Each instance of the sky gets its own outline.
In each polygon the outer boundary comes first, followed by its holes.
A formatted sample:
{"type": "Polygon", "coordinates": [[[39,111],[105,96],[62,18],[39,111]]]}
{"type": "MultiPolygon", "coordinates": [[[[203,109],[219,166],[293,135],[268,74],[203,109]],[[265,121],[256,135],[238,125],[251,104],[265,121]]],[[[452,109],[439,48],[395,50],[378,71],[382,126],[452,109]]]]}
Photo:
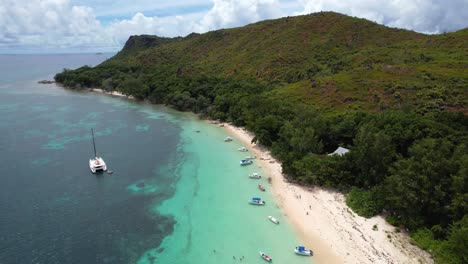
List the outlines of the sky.
{"type": "Polygon", "coordinates": [[[322,11],[333,11],[370,20],[387,26],[407,29],[429,34],[434,34],[454,31],[468,27],[468,0],[93,0],[0,0],[0,53],[100,52],[114,52],[120,50],[130,35],[150,34],[167,37],[184,36],[192,32],[202,33],[216,29],[236,27],[263,20],[305,14],[322,11]]]}

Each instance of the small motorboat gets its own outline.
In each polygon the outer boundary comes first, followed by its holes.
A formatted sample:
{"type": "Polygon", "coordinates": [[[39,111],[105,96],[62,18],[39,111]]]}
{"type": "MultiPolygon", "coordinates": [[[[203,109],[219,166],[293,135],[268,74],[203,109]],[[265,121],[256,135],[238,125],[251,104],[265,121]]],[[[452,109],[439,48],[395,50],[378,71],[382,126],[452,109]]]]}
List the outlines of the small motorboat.
{"type": "Polygon", "coordinates": [[[230,142],[234,140],[230,137],[226,137],[224,140],[224,142],[230,142]]]}
{"type": "Polygon", "coordinates": [[[268,216],[269,220],[276,224],[279,224],[279,221],[275,218],[272,216],[268,216]]]}
{"type": "Polygon", "coordinates": [[[251,173],[250,175],[249,173],[249,178],[256,179],[260,179],[261,177],[262,176],[257,173],[251,173]]]}
{"type": "Polygon", "coordinates": [[[265,253],[261,252],[259,252],[261,257],[265,260],[269,262],[272,262],[272,258],[265,253]]]}
{"type": "Polygon", "coordinates": [[[238,151],[244,152],[248,152],[248,149],[244,147],[240,147],[239,149],[238,147],[238,151]]]}
{"type": "Polygon", "coordinates": [[[252,164],[254,162],[251,160],[241,160],[240,162],[240,166],[241,164],[243,166],[252,164]]]}
{"type": "Polygon", "coordinates": [[[312,250],[308,249],[307,249],[303,246],[297,246],[294,251],[295,251],[296,254],[306,256],[312,256],[313,254],[312,250]]]}
{"type": "Polygon", "coordinates": [[[256,156],[248,156],[243,159],[247,160],[252,160],[256,158],[256,156]]]}
{"type": "Polygon", "coordinates": [[[265,201],[262,201],[261,198],[253,198],[247,202],[251,203],[249,204],[258,205],[265,205],[265,201]]]}
{"type": "Polygon", "coordinates": [[[261,191],[265,191],[265,188],[261,185],[259,183],[258,187],[261,191]]]}

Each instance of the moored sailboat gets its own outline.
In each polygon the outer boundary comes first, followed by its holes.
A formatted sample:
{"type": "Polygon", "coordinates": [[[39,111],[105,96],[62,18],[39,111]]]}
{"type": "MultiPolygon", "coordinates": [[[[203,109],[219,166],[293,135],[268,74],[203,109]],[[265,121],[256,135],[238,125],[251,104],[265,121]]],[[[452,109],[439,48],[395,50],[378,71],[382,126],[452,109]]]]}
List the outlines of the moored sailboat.
{"type": "Polygon", "coordinates": [[[91,169],[92,173],[96,173],[98,171],[105,171],[107,170],[107,166],[103,159],[100,157],[98,157],[96,150],[95,142],[93,129],[91,129],[92,133],[93,144],[94,152],[94,158],[89,160],[90,171],[91,169]]]}

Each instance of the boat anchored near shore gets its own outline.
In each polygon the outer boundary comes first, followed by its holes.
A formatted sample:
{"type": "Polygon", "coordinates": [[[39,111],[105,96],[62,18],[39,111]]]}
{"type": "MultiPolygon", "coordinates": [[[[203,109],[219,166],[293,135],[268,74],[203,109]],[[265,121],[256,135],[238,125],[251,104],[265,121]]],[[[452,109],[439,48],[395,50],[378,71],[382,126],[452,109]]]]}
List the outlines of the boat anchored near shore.
{"type": "Polygon", "coordinates": [[[303,246],[297,246],[294,250],[296,254],[306,256],[312,256],[313,254],[312,250],[308,249],[307,249],[303,246]]]}
{"type": "Polygon", "coordinates": [[[263,252],[259,252],[261,257],[265,260],[269,262],[272,262],[272,258],[265,253],[263,252]]]}
{"type": "Polygon", "coordinates": [[[251,160],[241,160],[240,163],[241,167],[242,166],[253,164],[253,161],[251,160]]]}
{"type": "Polygon", "coordinates": [[[260,198],[254,198],[256,197],[253,198],[247,202],[251,203],[249,204],[258,205],[264,205],[266,204],[265,201],[264,201],[260,198]]]}
{"type": "Polygon", "coordinates": [[[251,173],[250,175],[249,173],[249,178],[254,179],[261,179],[261,175],[260,175],[257,173],[251,173]]]}
{"type": "Polygon", "coordinates": [[[279,224],[279,222],[276,218],[272,216],[268,216],[269,220],[274,223],[277,224],[279,224]]]}
{"type": "Polygon", "coordinates": [[[92,133],[93,145],[95,158],[89,160],[89,163],[90,169],[94,175],[97,171],[105,171],[107,170],[107,166],[104,160],[100,157],[99,158],[96,151],[94,135],[93,129],[91,129],[92,133]]]}

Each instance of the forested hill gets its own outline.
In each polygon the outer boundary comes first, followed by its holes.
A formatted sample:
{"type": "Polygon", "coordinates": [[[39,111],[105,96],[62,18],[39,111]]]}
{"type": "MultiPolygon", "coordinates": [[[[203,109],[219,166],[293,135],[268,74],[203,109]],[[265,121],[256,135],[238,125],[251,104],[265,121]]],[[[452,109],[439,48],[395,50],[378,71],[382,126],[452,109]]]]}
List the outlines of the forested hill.
{"type": "MultiPolygon", "coordinates": [[[[324,12],[304,16],[284,18],[260,22],[239,28],[219,30],[201,34],[191,34],[184,38],[162,38],[148,35],[130,37],[123,50],[97,68],[106,71],[110,67],[132,66],[132,71],[137,71],[140,78],[155,71],[164,71],[164,75],[180,75],[192,78],[207,77],[238,79],[250,78],[283,88],[279,92],[301,102],[305,100],[324,108],[361,109],[375,111],[385,109],[409,109],[421,112],[431,111],[435,109],[467,112],[468,48],[468,30],[440,35],[426,35],[406,30],[390,28],[365,20],[330,12],[324,12]]],[[[94,71],[98,75],[78,83],[87,86],[99,86],[106,76],[94,71]]],[[[151,97],[156,86],[151,86],[139,97],[151,97]]],[[[116,77],[113,89],[125,90],[116,77]]],[[[77,85],[72,81],[67,86],[77,85]]]]}
{"type": "Polygon", "coordinates": [[[359,214],[369,216],[385,212],[389,222],[410,230],[416,244],[431,251],[439,263],[468,263],[468,157],[468,29],[439,35],[427,35],[405,30],[389,28],[369,21],[330,12],[322,12],[309,15],[264,21],[238,28],[220,30],[176,38],[162,38],[154,36],[131,36],[122,51],[107,61],[93,68],[85,66],[76,70],[65,70],[55,76],[56,81],[69,88],[98,87],[107,90],[116,90],[155,103],[166,104],[183,111],[190,111],[245,127],[255,133],[255,140],[271,149],[273,154],[282,161],[283,171],[294,181],[310,185],[334,186],[348,193],[348,204],[359,214]],[[352,150],[344,156],[326,156],[340,145],[352,150]]]}

